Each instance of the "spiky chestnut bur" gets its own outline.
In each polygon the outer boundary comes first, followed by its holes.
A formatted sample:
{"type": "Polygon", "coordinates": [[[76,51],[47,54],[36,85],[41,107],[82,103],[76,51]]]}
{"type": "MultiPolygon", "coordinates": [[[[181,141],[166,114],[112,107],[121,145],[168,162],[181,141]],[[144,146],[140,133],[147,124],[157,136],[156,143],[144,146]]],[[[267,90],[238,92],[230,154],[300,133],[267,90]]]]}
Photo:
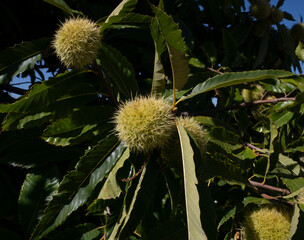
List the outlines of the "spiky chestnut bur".
{"type": "Polygon", "coordinates": [[[293,26],[290,31],[292,37],[296,43],[299,41],[300,41],[304,42],[304,23],[298,23],[294,25],[293,26]]]}
{"type": "Polygon", "coordinates": [[[114,120],[116,124],[115,130],[119,138],[125,145],[130,147],[130,149],[140,152],[148,152],[156,148],[161,148],[167,144],[175,126],[173,119],[174,119],[173,115],[171,111],[171,106],[163,99],[158,99],[154,97],[138,97],[133,100],[122,104],[116,113],[114,120]]]}
{"type": "Polygon", "coordinates": [[[100,35],[100,31],[98,27],[95,23],[88,19],[84,18],[72,18],[65,21],[56,32],[55,37],[53,42],[53,46],[57,55],[62,63],[69,68],[81,69],[93,62],[97,55],[98,50],[101,38],[100,35]]]}
{"type": "Polygon", "coordinates": [[[261,20],[267,19],[269,16],[271,11],[271,7],[268,1],[266,0],[256,0],[254,4],[250,6],[250,12],[256,19],[261,20]]]}
{"type": "Polygon", "coordinates": [[[278,24],[283,20],[284,14],[281,10],[276,8],[272,8],[271,12],[270,19],[273,25],[274,24],[278,24]]]}
{"type": "Polygon", "coordinates": [[[263,89],[261,85],[255,85],[257,86],[253,89],[243,89],[242,92],[242,96],[245,102],[251,102],[255,101],[260,100],[263,95],[264,90],[263,89]]]}
{"type": "Polygon", "coordinates": [[[244,217],[244,221],[242,225],[242,231],[244,235],[244,240],[258,240],[256,239],[263,240],[288,240],[291,223],[291,217],[289,213],[286,209],[266,205],[256,209],[246,211],[244,217]]]}
{"type": "MultiPolygon", "coordinates": [[[[206,133],[205,129],[192,117],[179,117],[176,121],[180,123],[183,127],[187,129],[194,138],[196,141],[198,145],[201,152],[203,154],[206,150],[207,140],[206,133]]],[[[175,162],[177,159],[181,159],[181,151],[179,137],[177,129],[175,129],[175,130],[170,138],[172,142],[164,147],[162,151],[161,156],[165,161],[169,163],[173,161],[175,162]]]]}

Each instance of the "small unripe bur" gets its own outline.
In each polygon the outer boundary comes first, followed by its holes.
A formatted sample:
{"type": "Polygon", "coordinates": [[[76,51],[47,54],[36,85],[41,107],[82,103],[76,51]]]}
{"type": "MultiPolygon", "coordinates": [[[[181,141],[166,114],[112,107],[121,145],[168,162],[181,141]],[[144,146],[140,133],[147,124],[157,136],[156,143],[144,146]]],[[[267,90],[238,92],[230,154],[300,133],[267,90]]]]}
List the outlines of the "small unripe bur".
{"type": "Polygon", "coordinates": [[[263,91],[264,91],[261,85],[257,85],[254,89],[243,89],[242,92],[242,96],[245,102],[251,102],[255,101],[260,100],[263,95],[263,91]]]}
{"type": "Polygon", "coordinates": [[[272,8],[271,13],[271,22],[274,24],[278,24],[283,20],[284,14],[281,10],[276,8],[272,8]]]}
{"type": "Polygon", "coordinates": [[[304,42],[304,23],[298,23],[294,25],[293,26],[290,31],[291,31],[291,35],[295,41],[296,42],[300,41],[304,42]]]}
{"type": "Polygon", "coordinates": [[[53,43],[54,48],[56,53],[60,60],[66,67],[70,68],[81,69],[93,62],[97,55],[98,50],[101,38],[100,37],[100,32],[98,26],[93,22],[85,18],[73,18],[65,21],[57,31],[53,43]]]}
{"type": "Polygon", "coordinates": [[[148,152],[156,148],[164,147],[168,142],[169,138],[174,130],[175,125],[173,120],[173,116],[171,112],[171,106],[163,99],[158,99],[154,97],[139,97],[131,101],[127,102],[120,106],[120,107],[116,114],[114,121],[117,124],[115,129],[119,139],[132,149],[139,152],[148,152]]]}
{"type": "Polygon", "coordinates": [[[245,212],[242,232],[244,233],[245,240],[288,240],[289,234],[291,223],[291,217],[288,211],[283,208],[279,208],[271,206],[264,206],[257,209],[252,210],[248,210],[245,212]]]}
{"type": "Polygon", "coordinates": [[[250,6],[250,12],[255,18],[259,20],[263,20],[269,17],[271,11],[271,7],[268,1],[264,0],[256,0],[254,4],[250,6]]]}

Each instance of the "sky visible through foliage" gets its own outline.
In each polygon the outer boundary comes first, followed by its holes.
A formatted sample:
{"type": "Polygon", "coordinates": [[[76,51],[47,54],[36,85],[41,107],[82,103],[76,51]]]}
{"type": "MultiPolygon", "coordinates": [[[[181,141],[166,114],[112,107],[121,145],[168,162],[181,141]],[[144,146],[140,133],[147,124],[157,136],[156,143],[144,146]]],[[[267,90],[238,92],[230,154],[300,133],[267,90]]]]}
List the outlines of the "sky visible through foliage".
{"type": "MultiPolygon", "coordinates": [[[[281,24],[285,24],[288,28],[292,27],[294,23],[303,21],[304,15],[304,0],[285,0],[283,7],[282,5],[282,10],[287,12],[293,15],[295,21],[296,22],[291,21],[284,19],[281,24]]],[[[30,84],[30,77],[23,78],[19,76],[18,78],[18,76],[13,79],[12,83],[13,87],[15,85],[23,89],[28,89],[28,88],[30,84]]],[[[46,79],[47,79],[52,76],[51,75],[42,69],[41,69],[44,74],[45,78],[46,79]]],[[[247,1],[245,1],[245,7],[246,7],[245,11],[249,11],[250,3],[247,1]]],[[[271,5],[276,5],[278,1],[276,0],[271,0],[271,5]]],[[[17,98],[19,95],[12,93],[11,92],[11,96],[17,98]]]]}

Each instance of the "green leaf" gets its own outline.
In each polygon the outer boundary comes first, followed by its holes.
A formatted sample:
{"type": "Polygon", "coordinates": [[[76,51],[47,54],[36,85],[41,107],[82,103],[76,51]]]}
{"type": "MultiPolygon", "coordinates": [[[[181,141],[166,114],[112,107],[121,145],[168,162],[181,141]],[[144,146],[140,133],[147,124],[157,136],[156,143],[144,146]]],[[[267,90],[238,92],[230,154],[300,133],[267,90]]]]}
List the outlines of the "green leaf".
{"type": "Polygon", "coordinates": [[[234,218],[236,211],[236,206],[234,207],[230,210],[224,215],[219,223],[217,228],[219,232],[220,227],[227,221],[231,218],[234,218]]]}
{"type": "Polygon", "coordinates": [[[278,128],[284,125],[285,124],[287,124],[292,118],[294,114],[293,112],[285,111],[283,112],[275,113],[271,115],[271,118],[272,120],[276,126],[278,128]]]}
{"type": "Polygon", "coordinates": [[[108,106],[99,106],[95,107],[84,107],[75,111],[70,114],[65,118],[62,118],[50,124],[44,132],[42,138],[47,142],[59,146],[65,146],[70,145],[77,144],[85,140],[90,139],[94,136],[101,134],[111,126],[108,123],[112,115],[113,111],[112,107],[108,106]]]}
{"type": "MultiPolygon", "coordinates": [[[[93,99],[97,99],[97,95],[96,88],[92,85],[100,80],[97,75],[89,71],[77,72],[68,72],[63,74],[59,74],[55,77],[43,82],[42,84],[38,84],[34,85],[28,93],[24,97],[12,104],[4,105],[6,104],[0,104],[0,112],[17,112],[22,113],[30,111],[37,111],[40,109],[44,110],[48,107],[55,104],[61,105],[63,106],[62,102],[69,101],[73,101],[78,103],[77,99],[81,98],[83,104],[87,103],[87,101],[92,101],[93,99]]],[[[65,113],[67,110],[65,107],[65,113]]]]}
{"type": "Polygon", "coordinates": [[[160,96],[162,93],[164,91],[166,82],[165,81],[165,75],[163,66],[161,62],[159,54],[157,51],[156,41],[155,44],[155,53],[153,73],[152,89],[151,91],[153,95],[160,96]]]}
{"type": "Polygon", "coordinates": [[[211,131],[209,131],[207,137],[209,141],[221,147],[225,152],[230,153],[235,150],[238,149],[242,148],[242,146],[240,143],[240,139],[238,135],[237,136],[235,132],[232,132],[228,130],[224,127],[218,126],[219,127],[215,127],[211,128],[211,131]]]}
{"type": "Polygon", "coordinates": [[[56,191],[59,185],[59,180],[56,176],[58,175],[57,169],[53,166],[40,169],[36,169],[27,175],[25,180],[20,191],[20,194],[18,202],[18,212],[19,222],[23,229],[26,236],[29,237],[31,233],[38,221],[42,216],[47,203],[51,200],[52,196],[56,191]]]}
{"type": "Polygon", "coordinates": [[[0,53],[0,84],[7,84],[11,81],[13,77],[23,72],[29,68],[33,68],[36,62],[42,59],[43,53],[50,43],[50,38],[40,38],[42,39],[35,40],[31,42],[25,42],[21,44],[16,45],[1,52],[0,53]]]}
{"type": "Polygon", "coordinates": [[[98,196],[98,199],[104,199],[104,200],[116,198],[120,195],[122,191],[118,183],[117,182],[116,175],[118,170],[123,167],[123,166],[125,162],[129,157],[130,155],[129,148],[127,148],[121,156],[107,178],[107,179],[102,188],[98,196]]]}
{"type": "Polygon", "coordinates": [[[296,48],[295,53],[298,58],[302,61],[304,61],[304,45],[300,40],[299,43],[297,47],[296,48]]]}
{"type": "Polygon", "coordinates": [[[34,114],[25,113],[21,113],[17,114],[13,113],[7,115],[6,118],[3,123],[2,128],[3,131],[19,130],[29,128],[40,126],[46,122],[47,122],[54,117],[53,116],[52,112],[41,112],[34,114]]]}
{"type": "Polygon", "coordinates": [[[98,21],[101,25],[101,30],[100,28],[101,34],[104,34],[105,31],[113,26],[113,24],[119,23],[122,22],[123,18],[128,17],[128,15],[132,12],[135,7],[136,3],[137,5],[137,0],[122,0],[121,2],[112,12],[107,18],[105,21],[105,22],[98,21]]]}
{"type": "Polygon", "coordinates": [[[303,211],[300,211],[298,204],[295,204],[294,209],[293,215],[291,221],[291,227],[289,236],[288,240],[301,240],[303,237],[304,232],[303,227],[304,219],[304,215],[303,211]]]}
{"type": "Polygon", "coordinates": [[[70,215],[87,201],[97,184],[102,181],[111,170],[124,151],[126,149],[119,142],[114,135],[111,135],[102,141],[92,149],[85,154],[77,164],[76,169],[66,175],[60,185],[57,193],[52,200],[45,211],[45,213],[32,235],[31,239],[41,239],[64,222],[69,215],[70,215]]]}
{"type": "Polygon", "coordinates": [[[70,15],[73,16],[74,14],[73,15],[74,10],[73,10],[66,4],[64,0],[42,0],[48,3],[57,7],[70,15]]]}
{"type": "Polygon", "coordinates": [[[217,89],[224,87],[227,87],[244,83],[256,81],[263,80],[271,78],[281,78],[293,76],[294,74],[290,72],[281,70],[259,70],[255,71],[247,71],[241,72],[225,73],[221,75],[218,75],[212,78],[210,78],[203,83],[198,84],[192,91],[190,94],[185,97],[180,99],[179,101],[183,101],[187,99],[191,98],[195,96],[212,90],[217,89]]]}
{"type": "Polygon", "coordinates": [[[83,153],[83,149],[67,147],[66,148],[51,146],[53,145],[48,144],[39,138],[41,133],[40,129],[28,129],[22,131],[2,132],[0,136],[0,155],[1,153],[0,163],[5,164],[26,168],[36,167],[45,165],[51,162],[56,162],[65,161],[77,158],[83,153]]]}
{"type": "Polygon", "coordinates": [[[171,16],[169,16],[164,12],[158,8],[157,8],[150,4],[155,15],[155,19],[152,20],[151,29],[151,33],[154,40],[157,46],[156,48],[160,57],[164,49],[164,43],[169,53],[170,61],[171,62],[172,74],[175,88],[179,90],[183,88],[186,83],[188,79],[189,69],[189,61],[186,57],[185,54],[187,47],[182,36],[181,31],[178,26],[173,20],[171,16]]]}
{"type": "Polygon", "coordinates": [[[107,25],[107,27],[106,29],[118,29],[120,30],[128,28],[132,28],[137,29],[141,28],[144,29],[149,28],[152,18],[151,16],[138,14],[136,13],[131,13],[127,15],[113,17],[112,24],[106,24],[102,25],[102,31],[104,31],[105,30],[105,25],[107,25]],[[114,20],[115,18],[115,22],[114,20]]]}
{"type": "Polygon", "coordinates": [[[115,16],[122,15],[126,15],[130,13],[134,9],[137,2],[137,0],[122,0],[120,4],[116,7],[108,17],[105,22],[107,23],[110,22],[112,17],[115,16]]]}
{"type": "Polygon", "coordinates": [[[137,95],[138,91],[139,91],[137,82],[135,78],[135,73],[132,65],[128,62],[127,58],[122,55],[118,50],[110,46],[103,43],[99,51],[97,59],[99,60],[98,63],[107,73],[109,77],[117,87],[121,93],[125,95],[127,98],[131,98],[137,95]]]}
{"type": "Polygon", "coordinates": [[[299,176],[299,175],[301,171],[300,165],[295,161],[288,157],[281,154],[279,154],[279,162],[284,165],[284,166],[295,174],[295,176],[299,176]]]}
{"type": "Polygon", "coordinates": [[[175,88],[179,90],[181,90],[187,82],[188,81],[189,69],[189,60],[186,58],[185,53],[175,49],[175,48],[169,46],[168,49],[169,54],[171,63],[172,72],[174,75],[173,74],[173,78],[175,81],[175,88]]]}
{"type": "Polygon", "coordinates": [[[245,197],[242,203],[243,203],[244,207],[245,207],[249,204],[253,203],[259,205],[270,203],[270,201],[264,198],[260,198],[256,197],[248,196],[249,197],[245,197]]]}
{"type": "MultiPolygon", "coordinates": [[[[297,192],[299,189],[304,188],[304,178],[302,177],[298,177],[293,179],[289,178],[282,178],[282,180],[284,183],[288,188],[291,192],[292,193],[297,192]]],[[[304,205],[300,205],[301,210],[304,212],[304,205]]]]}
{"type": "Polygon", "coordinates": [[[159,176],[159,168],[153,158],[143,169],[135,189],[134,192],[129,189],[124,201],[123,207],[120,219],[116,224],[108,240],[121,239],[127,239],[127,236],[134,231],[137,226],[144,215],[145,212],[148,208],[153,198],[156,189],[159,176]],[[127,205],[127,198],[131,198],[130,201],[130,205],[127,205]]]}
{"type": "Polygon", "coordinates": [[[184,128],[178,122],[177,126],[181,147],[183,166],[183,172],[185,193],[186,209],[187,222],[188,230],[188,240],[203,239],[208,239],[202,227],[201,216],[201,212],[199,203],[200,199],[199,194],[197,187],[198,182],[196,174],[194,159],[193,160],[194,153],[191,146],[189,138],[184,128]]]}

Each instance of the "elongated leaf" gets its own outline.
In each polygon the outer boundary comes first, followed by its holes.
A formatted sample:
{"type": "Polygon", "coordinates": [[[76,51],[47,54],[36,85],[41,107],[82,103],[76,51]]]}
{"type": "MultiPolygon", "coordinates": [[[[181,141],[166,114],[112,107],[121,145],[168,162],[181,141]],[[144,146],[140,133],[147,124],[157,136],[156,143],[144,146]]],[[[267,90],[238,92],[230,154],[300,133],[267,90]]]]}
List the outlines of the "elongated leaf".
{"type": "Polygon", "coordinates": [[[123,167],[123,166],[125,162],[129,157],[130,155],[129,148],[127,148],[121,156],[119,160],[117,162],[115,166],[110,173],[100,192],[98,196],[98,199],[105,199],[103,200],[115,198],[119,197],[119,196],[122,191],[118,183],[117,184],[116,175],[118,170],[123,167]]]}
{"type": "Polygon", "coordinates": [[[303,211],[300,211],[298,204],[295,204],[294,209],[293,215],[291,221],[291,227],[289,236],[288,240],[301,240],[303,237],[304,231],[302,225],[303,227],[304,219],[304,215],[303,211]]]}
{"type": "Polygon", "coordinates": [[[64,11],[70,15],[73,16],[73,11],[75,10],[73,10],[66,4],[64,0],[42,0],[50,4],[55,6],[64,11]]]}
{"type": "Polygon", "coordinates": [[[165,83],[166,85],[165,78],[164,69],[159,56],[157,49],[156,42],[155,45],[155,52],[154,65],[153,76],[152,89],[151,91],[153,95],[160,96],[164,90],[165,88],[165,83]]]}
{"type": "Polygon", "coordinates": [[[126,198],[125,196],[121,217],[115,226],[110,236],[109,240],[120,239],[127,239],[128,234],[132,233],[140,221],[153,198],[154,192],[155,192],[159,175],[159,169],[154,159],[151,159],[144,168],[138,181],[137,185],[131,187],[136,187],[134,191],[129,189],[126,198]],[[129,206],[127,204],[127,198],[131,198],[129,206]]]}
{"type": "MultiPolygon", "coordinates": [[[[117,18],[117,20],[118,21],[113,21],[111,25],[107,26],[107,30],[108,28],[113,29],[123,29],[132,28],[137,29],[142,28],[144,29],[149,28],[152,18],[151,16],[138,14],[136,13],[128,13],[130,14],[120,16],[116,16],[115,19],[117,18]]],[[[105,26],[103,24],[102,26],[102,30],[105,30],[105,26]]]]}
{"type": "MultiPolygon", "coordinates": [[[[298,177],[293,179],[286,178],[282,178],[282,179],[284,183],[288,188],[291,192],[292,193],[297,192],[299,189],[304,188],[304,178],[302,177],[298,177]]],[[[304,205],[302,204],[300,205],[299,206],[304,213],[304,205]]]]}
{"type": "Polygon", "coordinates": [[[27,95],[14,103],[9,105],[0,104],[0,112],[21,112],[36,111],[39,109],[44,109],[50,106],[51,104],[60,103],[64,101],[76,101],[79,97],[86,96],[91,96],[89,100],[97,99],[97,93],[95,88],[92,84],[99,81],[98,77],[94,73],[85,71],[83,72],[69,72],[62,74],[60,74],[53,78],[47,81],[45,81],[41,84],[37,84],[33,86],[27,95]]]}
{"type": "Polygon", "coordinates": [[[289,120],[293,117],[294,113],[289,111],[283,111],[285,112],[275,113],[271,115],[272,120],[276,126],[278,128],[285,124],[287,124],[289,120]]]}
{"type": "Polygon", "coordinates": [[[138,86],[137,82],[135,78],[135,73],[132,66],[124,56],[116,49],[106,44],[102,44],[97,58],[101,61],[97,64],[100,64],[103,69],[107,72],[107,74],[122,94],[129,98],[136,96],[138,90],[138,86]]]}
{"type": "Polygon", "coordinates": [[[126,15],[130,13],[134,8],[137,2],[137,0],[122,0],[120,4],[116,7],[108,17],[105,22],[107,23],[111,21],[111,17],[119,15],[126,15]]]}
{"type": "Polygon", "coordinates": [[[109,106],[99,106],[97,107],[84,107],[78,110],[73,112],[65,118],[62,118],[54,122],[48,126],[43,135],[43,139],[49,143],[59,146],[64,146],[76,144],[81,142],[98,134],[102,134],[105,130],[109,128],[108,120],[112,117],[113,109],[109,106]]]}
{"type": "Polygon", "coordinates": [[[113,26],[113,24],[119,23],[132,12],[135,7],[136,3],[137,5],[137,0],[122,0],[121,2],[106,19],[105,22],[101,22],[101,19],[99,22],[101,25],[101,34],[104,34],[105,31],[113,26]]]}
{"type": "Polygon", "coordinates": [[[161,10],[151,5],[152,9],[155,14],[155,18],[152,22],[151,27],[151,33],[155,43],[157,51],[160,57],[163,51],[165,45],[169,53],[172,71],[173,81],[175,81],[175,88],[179,90],[183,88],[186,83],[188,79],[189,69],[189,60],[185,56],[185,54],[187,47],[181,34],[181,31],[178,26],[171,17],[161,10]]]}
{"type": "Polygon", "coordinates": [[[222,225],[231,218],[234,218],[236,211],[236,206],[234,207],[225,214],[222,218],[218,225],[217,229],[219,230],[222,225]]]}
{"type": "Polygon", "coordinates": [[[299,175],[301,171],[300,165],[295,161],[288,157],[281,154],[279,154],[279,162],[284,165],[287,169],[291,170],[296,176],[300,176],[299,175]]]}
{"type": "Polygon", "coordinates": [[[244,204],[244,208],[245,207],[249,204],[253,203],[258,205],[270,203],[270,201],[264,198],[260,198],[256,197],[248,196],[249,197],[245,197],[242,203],[244,204]]]}
{"type": "Polygon", "coordinates": [[[23,72],[29,68],[33,68],[36,62],[42,58],[43,53],[47,47],[50,43],[50,38],[43,38],[41,39],[35,40],[31,42],[25,42],[21,44],[16,45],[1,52],[0,53],[0,84],[7,84],[11,81],[13,77],[23,72]]]}
{"type": "Polygon", "coordinates": [[[37,226],[31,238],[32,239],[40,239],[42,238],[57,227],[62,224],[71,213],[76,210],[85,203],[92,193],[96,185],[104,179],[105,175],[109,173],[116,162],[119,159],[125,148],[118,141],[114,135],[110,135],[107,139],[105,139],[92,149],[85,154],[78,163],[75,170],[65,176],[58,190],[58,195],[55,195],[53,199],[49,204],[42,219],[37,226]]]}
{"type": "Polygon", "coordinates": [[[29,129],[24,131],[2,132],[0,136],[0,155],[1,153],[0,163],[5,164],[21,167],[27,168],[34,167],[43,166],[51,162],[62,161],[66,161],[77,158],[83,153],[83,149],[67,147],[65,148],[60,147],[56,147],[46,143],[41,139],[39,137],[41,133],[40,129],[29,129]]]}
{"type": "Polygon", "coordinates": [[[49,167],[43,169],[39,169],[39,171],[34,171],[28,174],[22,186],[18,202],[18,211],[19,221],[24,231],[26,236],[29,237],[33,229],[43,214],[43,211],[57,189],[59,185],[59,180],[56,176],[58,171],[55,167],[51,167],[47,166],[49,167]]]}
{"type": "Polygon", "coordinates": [[[183,101],[187,99],[191,98],[199,94],[200,94],[216,89],[224,87],[227,87],[248,82],[250,82],[267,79],[272,78],[282,78],[286,77],[293,76],[294,74],[290,72],[279,70],[258,70],[256,71],[247,71],[241,72],[225,73],[221,75],[218,75],[205,81],[205,82],[197,85],[192,91],[189,95],[179,100],[179,101],[183,101]]]}
{"type": "Polygon", "coordinates": [[[2,129],[3,131],[18,130],[16,129],[21,130],[21,129],[35,127],[40,126],[51,119],[52,119],[53,115],[52,112],[38,112],[40,113],[32,114],[21,113],[17,114],[15,113],[9,114],[7,115],[5,121],[3,122],[2,129]]]}
{"type": "Polygon", "coordinates": [[[201,216],[201,211],[199,205],[200,198],[197,187],[198,181],[196,175],[195,165],[193,157],[194,153],[190,144],[189,138],[184,128],[178,122],[177,127],[180,141],[181,145],[182,158],[183,162],[183,170],[185,194],[186,206],[187,223],[188,229],[188,240],[203,239],[208,239],[202,227],[201,216]]]}

